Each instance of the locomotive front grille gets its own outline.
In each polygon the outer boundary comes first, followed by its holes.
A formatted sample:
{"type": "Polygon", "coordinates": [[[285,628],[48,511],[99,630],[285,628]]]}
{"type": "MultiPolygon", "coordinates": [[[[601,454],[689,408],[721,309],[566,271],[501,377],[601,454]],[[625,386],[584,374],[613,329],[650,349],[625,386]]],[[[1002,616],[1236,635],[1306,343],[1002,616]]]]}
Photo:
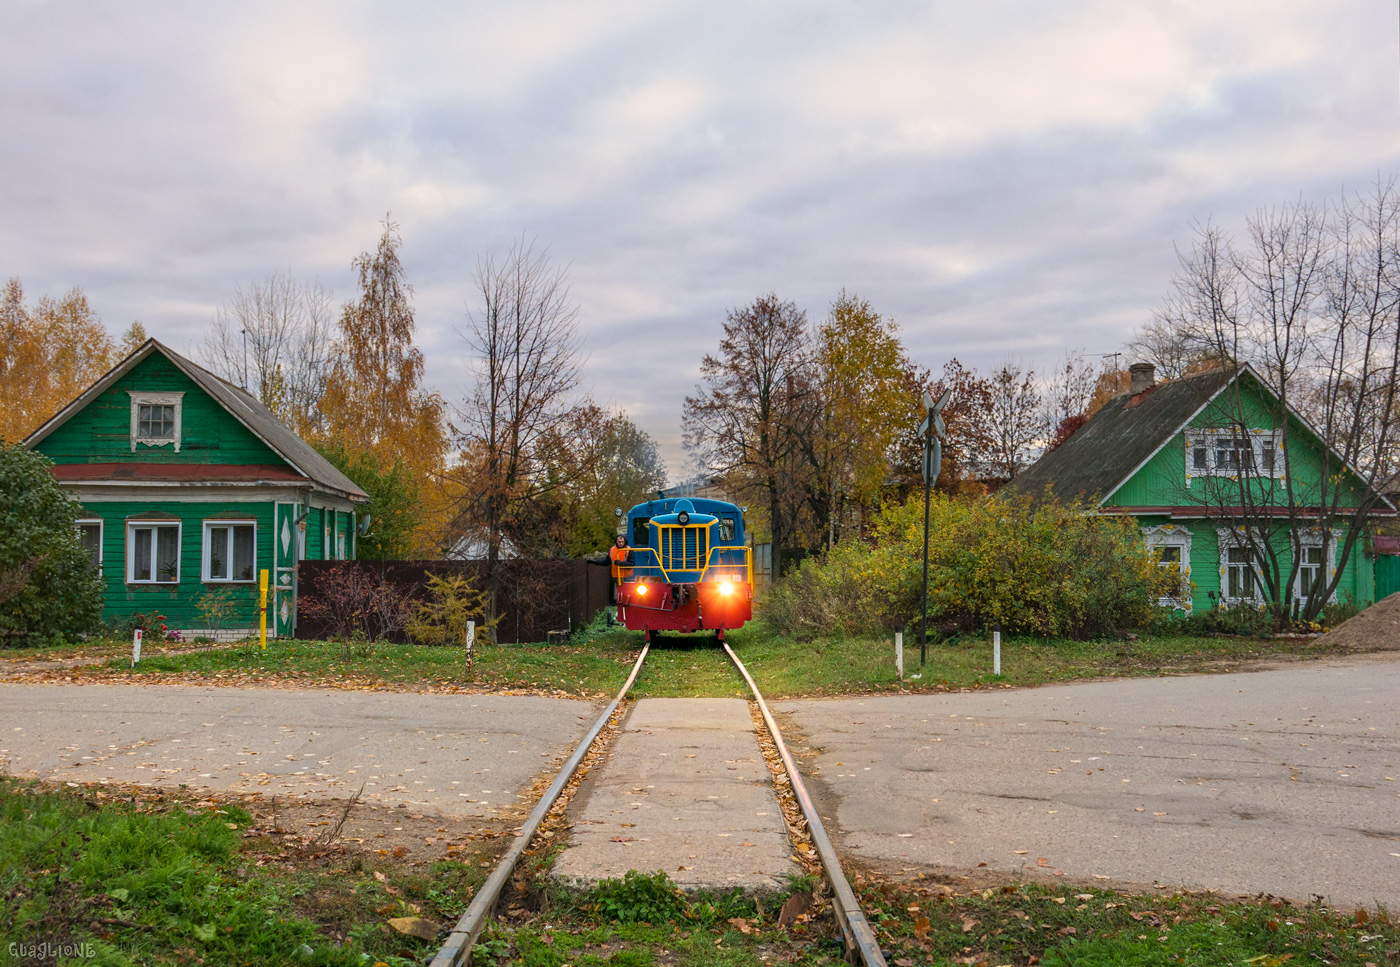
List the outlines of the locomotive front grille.
{"type": "Polygon", "coordinates": [[[668,571],[701,571],[706,564],[708,553],[708,528],[701,526],[659,526],[660,535],[660,555],[662,567],[668,571]]]}

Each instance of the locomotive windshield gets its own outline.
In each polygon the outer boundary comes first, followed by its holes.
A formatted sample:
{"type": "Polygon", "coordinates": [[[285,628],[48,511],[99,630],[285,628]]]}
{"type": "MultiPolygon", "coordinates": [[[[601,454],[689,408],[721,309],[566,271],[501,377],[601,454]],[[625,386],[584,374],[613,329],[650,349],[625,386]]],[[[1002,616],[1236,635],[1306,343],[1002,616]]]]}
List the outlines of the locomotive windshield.
{"type": "Polygon", "coordinates": [[[651,517],[635,517],[633,521],[632,537],[630,542],[633,547],[644,547],[649,545],[649,533],[648,529],[651,517]]]}
{"type": "Polygon", "coordinates": [[[719,520],[719,541],[723,543],[728,543],[733,541],[735,536],[735,519],[731,517],[721,517],[719,520]]]}

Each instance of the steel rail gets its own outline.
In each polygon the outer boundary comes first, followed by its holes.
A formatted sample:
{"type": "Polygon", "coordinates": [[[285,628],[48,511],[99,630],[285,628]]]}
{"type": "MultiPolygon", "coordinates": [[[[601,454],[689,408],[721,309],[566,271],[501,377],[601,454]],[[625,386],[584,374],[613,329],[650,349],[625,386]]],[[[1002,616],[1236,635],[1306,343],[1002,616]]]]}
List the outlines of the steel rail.
{"type": "Polygon", "coordinates": [[[430,967],[456,967],[469,962],[471,949],[493,910],[512,872],[540,826],[596,739],[636,680],[649,651],[649,645],[645,644],[626,681],[616,696],[586,734],[535,807],[501,861],[476,894],[442,947],[432,961],[430,967]]]}
{"type": "Polygon", "coordinates": [[[798,770],[762,695],[748,671],[726,641],[721,644],[751,689],[788,774],[790,783],[807,823],[821,862],[835,895],[834,905],[838,921],[845,936],[848,952],[857,951],[866,967],[888,967],[874,933],[845,877],[838,858],[798,770]]]}

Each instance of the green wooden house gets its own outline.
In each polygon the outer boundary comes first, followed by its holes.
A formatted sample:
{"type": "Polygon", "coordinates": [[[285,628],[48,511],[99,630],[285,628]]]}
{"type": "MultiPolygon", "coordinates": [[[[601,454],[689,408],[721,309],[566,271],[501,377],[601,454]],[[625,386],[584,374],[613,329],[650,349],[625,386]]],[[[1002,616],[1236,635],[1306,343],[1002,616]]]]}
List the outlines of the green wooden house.
{"type": "Polygon", "coordinates": [[[151,339],[135,351],[26,439],[26,445],[50,458],[58,483],[82,505],[81,538],[106,581],[104,619],[111,620],[137,613],[165,615],[165,624],[190,638],[236,639],[257,632],[260,571],[269,572],[268,635],[295,633],[298,560],[355,558],[356,513],[369,497],[252,396],[151,339]]]}
{"type": "MultiPolygon", "coordinates": [[[[1268,593],[1262,558],[1271,552],[1278,565],[1274,572],[1283,582],[1293,575],[1288,600],[1302,601],[1314,587],[1320,569],[1329,581],[1336,573],[1339,549],[1347,539],[1346,513],[1369,502],[1375,509],[1366,519],[1395,515],[1395,505],[1365,484],[1298,413],[1281,406],[1277,396],[1252,368],[1219,369],[1157,384],[1151,365],[1135,364],[1130,391],[1109,401],[1063,444],[1049,452],[1006,486],[1007,493],[1082,500],[1099,513],[1132,515],[1141,525],[1145,541],[1164,567],[1179,568],[1183,578],[1182,594],[1160,603],[1188,611],[1194,608],[1264,606],[1268,593]],[[1332,521],[1324,534],[1320,519],[1332,521]],[[1326,508],[1344,509],[1329,516],[1326,508]]],[[[1376,601],[1375,556],[1369,534],[1358,533],[1333,596],[1365,606],[1376,601]]]]}

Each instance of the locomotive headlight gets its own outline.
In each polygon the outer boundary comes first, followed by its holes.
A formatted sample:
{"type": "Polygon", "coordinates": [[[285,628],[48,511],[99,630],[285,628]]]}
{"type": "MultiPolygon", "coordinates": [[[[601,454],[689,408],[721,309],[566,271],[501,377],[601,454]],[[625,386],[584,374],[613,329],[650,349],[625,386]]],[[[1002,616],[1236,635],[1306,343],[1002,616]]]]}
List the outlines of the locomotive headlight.
{"type": "Polygon", "coordinates": [[[681,511],[677,516],[678,523],[683,526],[688,524],[690,519],[689,513],[685,511],[681,511]]]}
{"type": "Polygon", "coordinates": [[[639,596],[644,596],[647,594],[648,590],[647,586],[643,583],[639,583],[636,589],[639,596]]]}
{"type": "Polygon", "coordinates": [[[721,594],[727,596],[732,594],[734,589],[732,582],[726,580],[726,581],[721,582],[719,589],[721,594]]]}

